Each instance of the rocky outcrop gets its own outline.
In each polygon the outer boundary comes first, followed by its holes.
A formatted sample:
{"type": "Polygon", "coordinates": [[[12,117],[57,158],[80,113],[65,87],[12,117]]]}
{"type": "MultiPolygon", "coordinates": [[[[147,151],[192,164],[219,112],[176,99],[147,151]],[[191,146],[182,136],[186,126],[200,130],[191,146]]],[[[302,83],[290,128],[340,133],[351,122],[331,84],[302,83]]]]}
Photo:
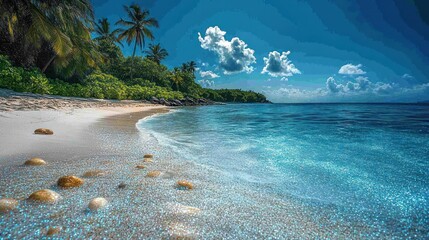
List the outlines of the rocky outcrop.
{"type": "Polygon", "coordinates": [[[82,185],[84,182],[84,180],[78,177],[74,176],[64,176],[60,178],[59,178],[57,182],[57,184],[59,187],[66,188],[78,187],[82,185]]]}
{"type": "Polygon", "coordinates": [[[203,98],[195,99],[188,97],[178,100],[180,99],[175,99],[167,100],[163,98],[157,99],[159,98],[153,97],[149,101],[154,104],[159,104],[167,106],[194,106],[209,105],[222,104],[217,102],[216,102],[203,98]]]}

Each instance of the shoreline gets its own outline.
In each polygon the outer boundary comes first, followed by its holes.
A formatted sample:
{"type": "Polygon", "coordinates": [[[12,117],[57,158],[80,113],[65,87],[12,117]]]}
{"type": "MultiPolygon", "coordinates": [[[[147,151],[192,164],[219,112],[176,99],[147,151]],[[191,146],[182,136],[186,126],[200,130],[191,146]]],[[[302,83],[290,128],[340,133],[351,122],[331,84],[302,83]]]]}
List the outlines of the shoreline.
{"type": "Polygon", "coordinates": [[[174,151],[173,144],[163,144],[151,132],[136,127],[143,118],[169,112],[167,106],[151,105],[142,107],[103,107],[83,109],[0,112],[0,143],[5,149],[0,154],[0,198],[14,198],[20,201],[16,211],[0,216],[0,227],[6,229],[0,233],[0,238],[44,238],[49,228],[58,226],[63,228],[57,236],[61,238],[95,238],[100,237],[120,239],[125,237],[170,239],[175,238],[220,238],[252,236],[256,238],[329,238],[333,229],[340,238],[353,237],[358,238],[374,231],[373,226],[351,219],[345,222],[330,221],[337,210],[334,206],[288,196],[274,193],[270,184],[262,181],[246,181],[239,177],[240,172],[224,171],[185,157],[174,151]],[[33,192],[45,188],[58,192],[62,198],[55,205],[38,205],[25,200],[33,192]],[[68,174],[83,178],[85,182],[80,188],[62,189],[56,186],[57,179],[68,174]],[[105,210],[95,213],[88,212],[88,202],[95,197],[105,197],[109,204],[105,210]],[[48,165],[37,167],[23,166],[24,161],[32,157],[40,157],[47,161],[48,165]],[[176,182],[183,179],[191,181],[195,187],[192,191],[178,190],[176,182]],[[55,134],[50,136],[33,135],[33,130],[40,127],[51,128],[55,134]],[[84,176],[87,171],[102,171],[105,175],[88,178],[84,176]],[[153,163],[145,162],[142,157],[146,154],[154,154],[153,163]],[[154,178],[146,176],[150,171],[159,171],[159,176],[154,178]],[[139,165],[144,165],[143,170],[135,167],[139,165]],[[356,227],[360,228],[360,232],[353,232],[356,227]],[[122,183],[125,187],[119,188],[122,183]]]}

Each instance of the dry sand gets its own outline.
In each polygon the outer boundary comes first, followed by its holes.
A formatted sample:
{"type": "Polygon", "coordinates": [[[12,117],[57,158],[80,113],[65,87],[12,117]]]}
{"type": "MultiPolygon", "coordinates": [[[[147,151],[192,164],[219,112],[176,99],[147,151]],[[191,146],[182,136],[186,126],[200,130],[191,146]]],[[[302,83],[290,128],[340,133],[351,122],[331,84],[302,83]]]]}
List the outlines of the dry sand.
{"type": "Polygon", "coordinates": [[[163,106],[146,104],[146,106],[103,107],[71,110],[72,109],[56,110],[22,111],[0,112],[0,164],[17,164],[9,161],[12,158],[19,156],[23,159],[37,156],[41,157],[47,154],[61,156],[78,153],[82,155],[88,154],[96,152],[98,142],[91,125],[96,124],[101,127],[101,123],[112,127],[136,131],[135,123],[143,117],[167,109],[163,106]],[[34,130],[38,128],[48,128],[54,131],[54,135],[50,136],[35,135],[34,130]]]}

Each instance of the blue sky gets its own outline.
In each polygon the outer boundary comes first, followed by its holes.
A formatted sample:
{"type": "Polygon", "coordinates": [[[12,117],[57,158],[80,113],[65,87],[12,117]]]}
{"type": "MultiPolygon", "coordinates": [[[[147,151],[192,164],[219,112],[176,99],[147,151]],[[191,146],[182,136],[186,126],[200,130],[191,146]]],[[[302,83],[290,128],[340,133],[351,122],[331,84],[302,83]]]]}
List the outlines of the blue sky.
{"type": "MultiPolygon", "coordinates": [[[[154,29],[155,41],[167,49],[170,55],[164,62],[170,68],[190,60],[198,61],[197,81],[206,86],[214,88],[237,88],[254,90],[263,93],[273,102],[369,102],[416,101],[429,100],[429,23],[428,16],[429,2],[422,0],[363,1],[275,0],[250,0],[246,1],[230,0],[147,0],[137,1],[93,0],[96,18],[107,17],[112,23],[125,16],[122,5],[136,3],[149,10],[152,16],[159,20],[160,28],[154,29]]],[[[124,46],[125,55],[131,55],[132,47],[124,46]]]]}

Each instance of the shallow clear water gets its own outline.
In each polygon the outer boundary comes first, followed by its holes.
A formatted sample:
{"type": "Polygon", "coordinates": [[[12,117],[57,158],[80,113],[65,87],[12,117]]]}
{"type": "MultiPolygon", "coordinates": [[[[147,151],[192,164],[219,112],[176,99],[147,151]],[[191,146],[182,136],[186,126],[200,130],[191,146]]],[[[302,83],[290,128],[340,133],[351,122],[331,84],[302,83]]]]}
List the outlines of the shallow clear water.
{"type": "Polygon", "coordinates": [[[234,185],[240,184],[244,188],[301,204],[312,209],[313,215],[323,215],[332,221],[351,226],[352,231],[360,231],[356,226],[366,225],[371,226],[371,231],[378,231],[371,237],[384,236],[393,236],[422,238],[429,237],[429,105],[375,104],[280,104],[246,105],[235,105],[200,107],[176,109],[171,113],[145,119],[138,124],[141,131],[150,133],[161,145],[181,158],[220,173],[218,177],[224,179],[210,179],[209,175],[207,181],[220,181],[234,185]]]}

